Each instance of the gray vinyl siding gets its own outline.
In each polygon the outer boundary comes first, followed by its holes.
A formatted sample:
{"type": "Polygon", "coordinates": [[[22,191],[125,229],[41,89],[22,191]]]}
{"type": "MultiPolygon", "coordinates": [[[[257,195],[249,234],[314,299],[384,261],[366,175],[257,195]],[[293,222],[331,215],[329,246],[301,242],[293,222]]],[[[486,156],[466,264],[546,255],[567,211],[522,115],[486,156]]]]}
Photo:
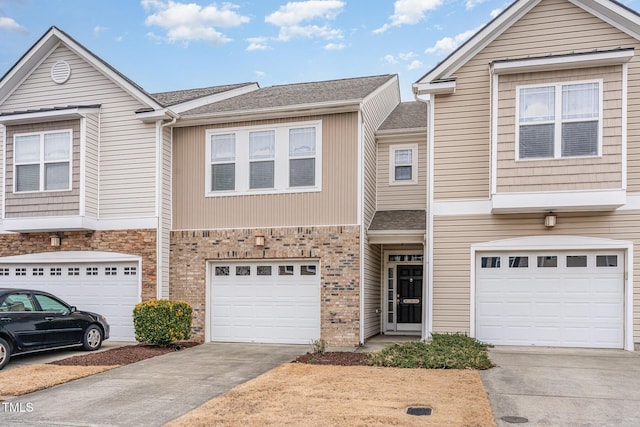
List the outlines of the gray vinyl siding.
{"type": "MultiPolygon", "coordinates": [[[[377,145],[375,132],[380,125],[400,102],[398,83],[397,79],[393,79],[378,90],[363,103],[362,112],[363,176],[362,225],[364,230],[367,229],[376,211],[377,145]]],[[[364,316],[362,320],[365,339],[381,332],[380,314],[375,312],[381,308],[381,268],[380,249],[379,245],[369,245],[367,233],[363,233],[363,265],[364,269],[363,288],[364,316]]]]}
{"type": "Polygon", "coordinates": [[[80,123],[79,119],[65,121],[36,124],[30,124],[11,126],[7,127],[6,161],[5,204],[5,218],[14,218],[48,216],[70,216],[79,215],[80,201],[80,123]],[[71,190],[21,193],[14,192],[14,134],[32,133],[57,130],[72,130],[72,160],[71,167],[72,181],[71,190]]]}
{"type": "Polygon", "coordinates": [[[97,218],[98,214],[99,186],[99,128],[99,114],[88,114],[85,120],[86,135],[85,136],[85,215],[90,218],[97,218]]]}
{"type": "Polygon", "coordinates": [[[98,218],[107,219],[156,216],[156,166],[157,162],[155,124],[146,124],[135,118],[135,111],[144,106],[143,104],[61,43],[0,106],[0,112],[8,112],[50,108],[73,105],[101,105],[99,137],[99,168],[100,178],[97,193],[99,197],[98,218]],[[71,77],[66,83],[59,85],[53,82],[50,77],[51,66],[58,60],[66,60],[71,67],[71,77]]]}

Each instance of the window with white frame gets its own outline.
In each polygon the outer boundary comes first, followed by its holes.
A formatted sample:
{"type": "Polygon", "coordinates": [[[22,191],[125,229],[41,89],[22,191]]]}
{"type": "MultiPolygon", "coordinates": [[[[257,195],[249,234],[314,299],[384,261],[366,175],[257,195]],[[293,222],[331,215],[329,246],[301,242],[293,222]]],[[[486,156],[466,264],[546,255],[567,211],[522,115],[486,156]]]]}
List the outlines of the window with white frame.
{"type": "Polygon", "coordinates": [[[208,196],[234,195],[292,192],[319,191],[321,182],[321,122],[315,121],[249,127],[233,129],[213,129],[206,132],[208,168],[206,178],[208,196]]]}
{"type": "Polygon", "coordinates": [[[57,131],[14,135],[14,192],[22,192],[63,191],[71,189],[72,136],[72,130],[57,131]]]}
{"type": "Polygon", "coordinates": [[[595,156],[600,155],[602,115],[602,81],[574,82],[528,86],[517,87],[517,120],[516,139],[517,159],[533,159],[595,156]]]}
{"type": "Polygon", "coordinates": [[[389,157],[389,183],[392,185],[415,184],[417,183],[418,175],[417,163],[418,157],[418,148],[417,144],[404,144],[402,145],[394,145],[390,146],[389,157]]]}

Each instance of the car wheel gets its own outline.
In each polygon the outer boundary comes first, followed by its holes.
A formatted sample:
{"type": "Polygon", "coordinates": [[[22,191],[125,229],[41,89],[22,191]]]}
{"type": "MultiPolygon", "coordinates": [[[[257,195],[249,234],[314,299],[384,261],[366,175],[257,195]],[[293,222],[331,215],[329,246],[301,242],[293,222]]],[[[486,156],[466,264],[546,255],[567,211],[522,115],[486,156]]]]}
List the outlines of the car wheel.
{"type": "Polygon", "coordinates": [[[0,369],[1,369],[9,362],[11,355],[11,348],[7,341],[1,338],[0,339],[0,369]]]}
{"type": "Polygon", "coordinates": [[[93,351],[99,349],[101,345],[103,340],[103,336],[102,332],[100,328],[94,325],[88,327],[84,334],[83,342],[83,346],[85,350],[93,351]]]}

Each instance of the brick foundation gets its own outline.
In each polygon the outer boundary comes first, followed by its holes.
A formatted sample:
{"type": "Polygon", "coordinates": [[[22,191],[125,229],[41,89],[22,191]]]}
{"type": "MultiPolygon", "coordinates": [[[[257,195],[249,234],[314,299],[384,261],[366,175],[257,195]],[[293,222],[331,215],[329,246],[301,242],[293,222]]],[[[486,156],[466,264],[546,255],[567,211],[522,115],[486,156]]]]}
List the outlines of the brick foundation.
{"type": "Polygon", "coordinates": [[[356,226],[334,226],[330,227],[307,227],[255,229],[187,231],[176,231],[171,233],[170,269],[170,298],[189,302],[194,309],[193,326],[193,339],[203,341],[205,336],[206,263],[210,260],[248,260],[269,259],[278,260],[290,258],[301,259],[307,258],[320,260],[321,282],[321,338],[333,346],[354,346],[359,344],[360,307],[360,228],[356,226]],[[262,249],[255,246],[255,236],[258,232],[265,235],[265,245],[262,249]]]}
{"type": "Polygon", "coordinates": [[[143,229],[141,230],[80,231],[57,232],[54,234],[61,236],[61,246],[55,247],[50,246],[50,232],[40,233],[0,234],[0,257],[45,252],[78,251],[102,251],[124,253],[142,257],[142,300],[156,298],[156,279],[157,275],[156,260],[156,231],[152,229],[143,229]]]}

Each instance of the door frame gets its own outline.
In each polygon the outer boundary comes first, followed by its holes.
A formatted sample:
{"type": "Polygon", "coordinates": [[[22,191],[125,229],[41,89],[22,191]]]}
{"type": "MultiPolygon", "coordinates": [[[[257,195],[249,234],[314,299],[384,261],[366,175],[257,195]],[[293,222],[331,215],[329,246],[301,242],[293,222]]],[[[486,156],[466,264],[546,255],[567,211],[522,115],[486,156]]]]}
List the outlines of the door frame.
{"type": "Polygon", "coordinates": [[[624,342],[624,350],[634,351],[633,332],[633,261],[634,257],[633,248],[633,242],[629,241],[579,236],[560,235],[556,236],[532,236],[492,241],[470,245],[470,337],[476,337],[475,311],[476,297],[476,252],[533,251],[561,251],[584,250],[596,251],[601,250],[618,250],[624,252],[624,342]]]}
{"type": "Polygon", "coordinates": [[[381,325],[383,334],[421,335],[426,316],[425,314],[427,289],[426,270],[424,267],[424,251],[415,249],[399,250],[383,250],[383,270],[381,275],[383,283],[382,287],[382,308],[381,312],[382,318],[381,325]],[[393,282],[394,295],[397,289],[397,267],[400,265],[409,265],[422,266],[423,270],[422,309],[421,316],[422,318],[420,323],[410,324],[405,324],[413,326],[409,328],[399,328],[395,316],[395,297],[393,298],[394,302],[394,308],[393,312],[394,318],[394,322],[389,322],[389,282],[393,282]],[[406,256],[404,260],[392,261],[388,260],[390,256],[406,256]],[[410,256],[421,256],[422,260],[415,260],[409,261],[405,259],[410,256]],[[389,270],[393,269],[393,278],[389,279],[389,270]]]}

